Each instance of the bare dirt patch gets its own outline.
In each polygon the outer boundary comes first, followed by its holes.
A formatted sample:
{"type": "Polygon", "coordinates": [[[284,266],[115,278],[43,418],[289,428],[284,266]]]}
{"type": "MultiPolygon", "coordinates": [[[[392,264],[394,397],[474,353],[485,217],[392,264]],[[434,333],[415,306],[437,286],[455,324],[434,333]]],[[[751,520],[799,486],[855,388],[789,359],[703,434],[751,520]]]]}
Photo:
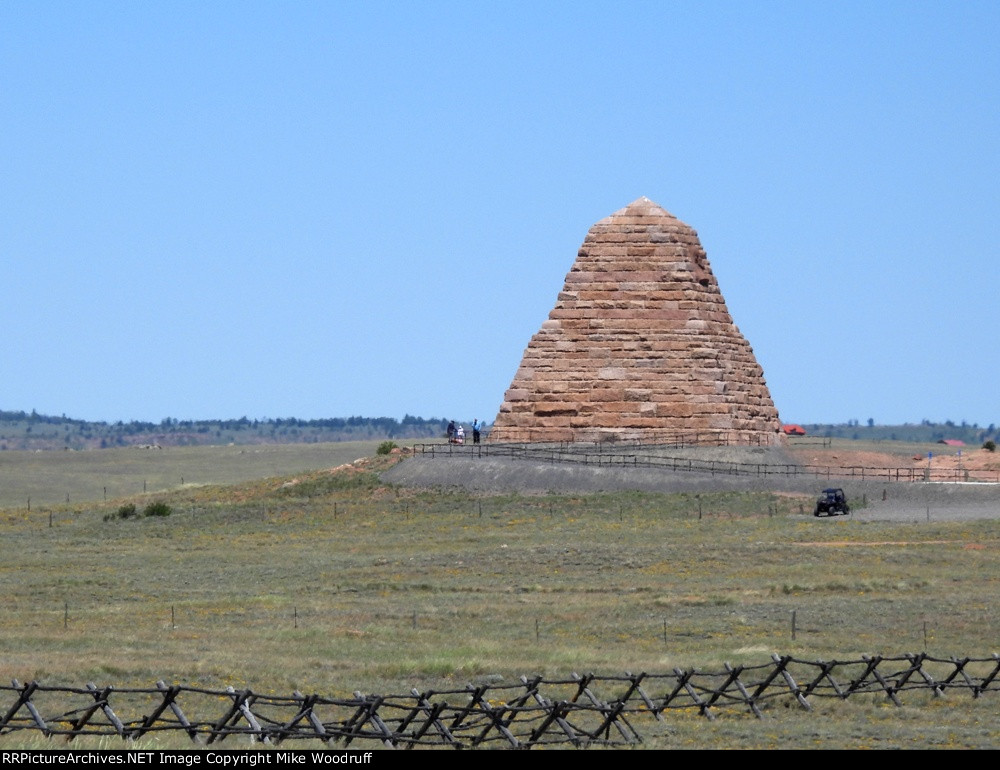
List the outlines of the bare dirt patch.
{"type": "Polygon", "coordinates": [[[1000,455],[981,448],[968,448],[959,450],[949,447],[934,448],[905,455],[890,451],[855,450],[839,447],[828,449],[811,446],[799,446],[786,449],[787,454],[800,464],[810,466],[825,466],[841,468],[890,469],[911,469],[922,472],[929,470],[930,480],[945,480],[964,479],[970,481],[1000,481],[1000,455]]]}

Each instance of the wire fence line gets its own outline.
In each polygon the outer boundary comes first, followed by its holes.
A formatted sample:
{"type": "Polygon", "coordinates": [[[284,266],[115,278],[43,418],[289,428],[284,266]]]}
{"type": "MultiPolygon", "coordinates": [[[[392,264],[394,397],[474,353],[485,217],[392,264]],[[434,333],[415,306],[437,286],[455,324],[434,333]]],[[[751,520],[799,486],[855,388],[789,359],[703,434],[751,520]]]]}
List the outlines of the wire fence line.
{"type": "MultiPolygon", "coordinates": [[[[413,445],[414,453],[422,456],[452,458],[485,458],[496,457],[546,463],[564,463],[604,467],[659,469],[665,471],[716,475],[841,480],[899,482],[983,482],[1000,483],[1000,471],[934,467],[931,462],[925,467],[909,467],[886,468],[859,466],[835,466],[768,462],[752,463],[668,455],[669,450],[697,446],[679,439],[677,444],[662,444],[634,443],[630,445],[570,442],[546,444],[485,443],[468,445],[430,443],[413,445]]],[[[708,444],[712,446],[726,446],[722,444],[708,444]]]]}
{"type": "Polygon", "coordinates": [[[940,697],[957,690],[976,698],[999,691],[1000,656],[938,658],[924,653],[866,657],[843,661],[812,661],[774,654],[768,663],[747,666],[726,664],[721,671],[680,670],[611,676],[573,674],[567,679],[520,678],[519,683],[470,685],[459,689],[376,696],[359,692],[343,699],[296,692],[285,696],[233,689],[210,689],[157,682],[155,688],[73,687],[48,686],[35,682],[0,687],[0,705],[11,703],[0,715],[0,735],[31,730],[70,741],[79,736],[114,736],[132,740],[167,731],[181,731],[197,744],[216,744],[234,736],[270,744],[309,739],[347,748],[353,743],[376,742],[390,748],[439,747],[527,748],[554,744],[626,746],[643,742],[636,725],[643,719],[663,720],[670,714],[690,714],[713,720],[721,710],[747,710],[762,720],[775,705],[795,705],[810,711],[815,700],[875,697],[901,707],[903,694],[921,691],[940,697]]]}

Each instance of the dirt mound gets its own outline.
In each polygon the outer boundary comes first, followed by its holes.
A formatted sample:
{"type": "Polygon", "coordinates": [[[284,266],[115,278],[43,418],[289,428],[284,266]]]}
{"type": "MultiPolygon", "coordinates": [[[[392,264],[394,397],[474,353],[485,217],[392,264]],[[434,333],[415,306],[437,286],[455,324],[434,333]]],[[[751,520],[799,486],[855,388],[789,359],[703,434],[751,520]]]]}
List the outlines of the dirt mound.
{"type": "Polygon", "coordinates": [[[1000,454],[983,449],[972,449],[963,451],[945,450],[941,454],[932,451],[930,459],[926,454],[901,455],[897,453],[837,448],[825,449],[814,447],[797,447],[786,449],[786,453],[801,465],[814,467],[882,469],[910,469],[922,472],[929,469],[929,480],[948,481],[983,481],[1000,482],[1000,454]]]}
{"type": "MultiPolygon", "coordinates": [[[[749,475],[699,473],[665,468],[615,466],[480,456],[470,454],[416,455],[379,474],[384,481],[406,487],[463,489],[475,494],[519,493],[524,494],[612,492],[626,490],[703,493],[728,490],[763,491],[813,496],[827,486],[843,487],[852,507],[851,517],[859,520],[930,521],[1000,518],[1000,483],[891,482],[856,478],[839,478],[813,473],[793,475],[771,472],[749,475]]],[[[686,456],[701,454],[706,458],[748,464],[751,456],[764,467],[792,460],[798,452],[769,448],[766,453],[745,448],[690,448],[683,451],[686,456]]],[[[823,453],[832,464],[834,454],[843,467],[899,467],[900,457],[886,453],[836,450],[823,453]]],[[[811,464],[813,458],[807,455],[805,462],[811,464]]],[[[815,520],[829,522],[839,518],[815,520]]]]}
{"type": "Polygon", "coordinates": [[[785,450],[799,464],[809,466],[878,468],[894,468],[913,467],[912,462],[903,457],[897,455],[872,451],[838,450],[819,450],[811,448],[797,448],[785,450]]]}

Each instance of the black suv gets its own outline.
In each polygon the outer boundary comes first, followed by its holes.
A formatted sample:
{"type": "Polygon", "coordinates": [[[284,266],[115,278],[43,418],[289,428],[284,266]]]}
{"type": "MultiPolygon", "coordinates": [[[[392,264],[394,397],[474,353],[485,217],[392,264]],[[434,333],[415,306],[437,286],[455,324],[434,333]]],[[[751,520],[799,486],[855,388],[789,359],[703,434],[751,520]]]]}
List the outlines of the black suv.
{"type": "Polygon", "coordinates": [[[850,509],[846,497],[842,489],[829,488],[824,490],[818,499],[815,507],[814,516],[819,516],[824,515],[831,516],[841,514],[850,514],[850,509]]]}

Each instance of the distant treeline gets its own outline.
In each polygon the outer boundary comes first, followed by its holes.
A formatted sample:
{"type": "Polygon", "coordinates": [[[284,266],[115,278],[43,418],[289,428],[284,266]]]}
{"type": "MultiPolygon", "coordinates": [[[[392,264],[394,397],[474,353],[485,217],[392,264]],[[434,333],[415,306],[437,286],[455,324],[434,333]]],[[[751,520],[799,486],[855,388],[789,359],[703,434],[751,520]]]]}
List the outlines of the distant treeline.
{"type": "MultiPolygon", "coordinates": [[[[158,423],[138,421],[106,423],[31,413],[0,410],[0,450],[63,449],[86,449],[144,445],[175,446],[194,445],[290,443],[312,443],[379,439],[416,440],[444,437],[449,420],[445,418],[423,418],[405,415],[401,420],[389,417],[359,417],[312,419],[283,418],[208,420],[181,420],[167,417],[158,423]]],[[[854,420],[837,424],[801,424],[810,436],[882,441],[935,442],[944,439],[958,439],[970,445],[980,445],[987,440],[998,440],[996,424],[984,428],[974,423],[946,421],[937,424],[924,419],[920,424],[878,425],[870,419],[864,423],[854,420]]]]}
{"type": "Polygon", "coordinates": [[[872,418],[863,424],[856,420],[850,420],[846,423],[838,424],[801,424],[808,435],[859,440],[883,440],[913,442],[917,443],[936,442],[945,439],[958,439],[969,445],[982,445],[986,440],[997,440],[997,429],[994,423],[984,428],[975,423],[969,424],[964,421],[958,423],[948,420],[942,423],[936,423],[925,420],[918,424],[886,425],[877,425],[872,418]]]}
{"type": "Polygon", "coordinates": [[[86,449],[144,445],[174,446],[195,445],[287,443],[312,443],[379,439],[414,440],[444,437],[449,419],[439,418],[426,419],[405,414],[401,420],[389,417],[354,417],[304,420],[295,418],[263,419],[242,418],[225,420],[181,420],[167,417],[158,423],[138,421],[106,423],[31,413],[0,410],[0,450],[51,449],[86,449]]]}

